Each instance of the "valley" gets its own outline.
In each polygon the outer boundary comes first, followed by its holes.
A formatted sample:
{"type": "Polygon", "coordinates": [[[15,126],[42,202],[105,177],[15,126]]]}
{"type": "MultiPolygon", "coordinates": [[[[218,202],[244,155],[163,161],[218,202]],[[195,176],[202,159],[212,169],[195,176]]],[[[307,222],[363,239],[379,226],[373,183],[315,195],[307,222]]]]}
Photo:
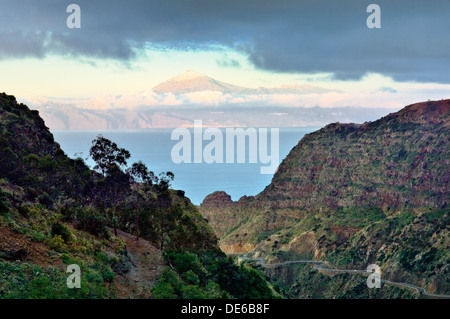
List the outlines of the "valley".
{"type": "MultiPolygon", "coordinates": [[[[70,159],[56,142],[38,113],[5,93],[0,95],[0,175],[0,298],[214,298],[443,298],[449,295],[450,224],[449,209],[449,126],[450,100],[417,103],[375,121],[361,124],[332,124],[304,136],[281,163],[270,184],[257,196],[244,196],[235,202],[223,190],[207,195],[200,206],[194,206],[181,190],[170,189],[171,171],[156,175],[141,162],[134,163],[125,171],[127,150],[116,149],[124,158],[106,161],[96,170],[89,169],[82,159],[70,159]],[[371,263],[381,267],[383,287],[379,289],[369,289],[366,284],[367,268],[371,263]],[[81,289],[71,290],[66,287],[66,267],[73,264],[81,266],[81,289]]],[[[96,145],[118,147],[113,142],[98,136],[96,145]]]]}
{"type": "MultiPolygon", "coordinates": [[[[449,158],[449,126],[450,100],[443,100],[413,104],[373,122],[361,124],[331,124],[311,134],[307,134],[282,162],[269,185],[256,196],[243,196],[239,201],[232,201],[226,193],[219,191],[207,196],[199,208],[219,238],[220,247],[228,254],[247,253],[250,258],[264,258],[267,264],[288,263],[297,260],[311,260],[328,263],[332,269],[364,269],[370,264],[379,264],[387,282],[404,282],[419,287],[429,294],[448,295],[450,287],[448,283],[450,243],[449,232],[449,187],[450,183],[449,158]]],[[[286,275],[285,270],[272,271],[268,278],[280,283],[288,292],[308,280],[317,284],[296,294],[287,293],[298,298],[310,296],[317,287],[324,286],[318,297],[351,297],[359,286],[346,287],[343,281],[335,287],[318,272],[309,275],[304,267],[286,275]]]]}

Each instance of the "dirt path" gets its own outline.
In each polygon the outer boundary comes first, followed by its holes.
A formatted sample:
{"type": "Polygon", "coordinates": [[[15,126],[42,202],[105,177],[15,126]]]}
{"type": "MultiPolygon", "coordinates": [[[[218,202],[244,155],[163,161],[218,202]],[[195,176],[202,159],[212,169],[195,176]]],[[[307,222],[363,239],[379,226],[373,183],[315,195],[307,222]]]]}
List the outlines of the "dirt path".
{"type": "Polygon", "coordinates": [[[125,232],[118,230],[118,237],[125,241],[127,248],[127,254],[129,262],[129,270],[122,274],[117,274],[116,279],[114,282],[117,295],[118,298],[146,298],[150,297],[150,290],[164,267],[164,260],[161,251],[157,249],[144,239],[140,239],[137,242],[135,236],[125,232]]]}

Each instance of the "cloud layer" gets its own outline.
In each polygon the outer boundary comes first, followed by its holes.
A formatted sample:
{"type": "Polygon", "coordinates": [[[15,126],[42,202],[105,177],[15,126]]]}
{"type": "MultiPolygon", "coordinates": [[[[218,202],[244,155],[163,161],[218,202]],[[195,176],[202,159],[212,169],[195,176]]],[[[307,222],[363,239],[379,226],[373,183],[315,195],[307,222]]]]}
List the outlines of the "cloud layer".
{"type": "Polygon", "coordinates": [[[165,93],[161,94],[148,90],[136,94],[102,95],[87,99],[75,99],[40,97],[27,97],[24,101],[31,106],[41,109],[68,106],[82,109],[103,110],[126,109],[130,110],[161,109],[173,110],[182,109],[188,110],[199,109],[222,110],[239,109],[245,107],[256,109],[271,109],[276,107],[293,108],[306,108],[319,106],[324,108],[347,107],[374,108],[385,108],[398,109],[408,104],[424,100],[424,95],[433,99],[447,98],[440,90],[430,90],[427,94],[426,87],[421,86],[399,93],[391,88],[383,88],[370,92],[350,93],[342,91],[332,91],[320,93],[314,92],[303,94],[281,93],[259,94],[233,94],[216,91],[201,91],[181,94],[165,93]]]}
{"type": "MultiPolygon", "coordinates": [[[[380,73],[399,81],[413,81],[450,83],[450,41],[448,40],[450,1],[446,0],[422,1],[418,0],[377,1],[381,8],[382,29],[368,29],[366,25],[368,1],[352,0],[328,1],[319,0],[287,1],[265,0],[233,0],[223,1],[187,0],[122,1],[116,0],[100,1],[76,0],[82,11],[82,28],[77,30],[66,28],[66,6],[75,1],[42,0],[38,2],[33,0],[2,0],[0,4],[0,59],[31,57],[42,58],[49,54],[58,54],[73,57],[85,57],[115,59],[127,63],[138,57],[146,47],[181,50],[213,50],[222,47],[245,53],[250,61],[258,68],[281,72],[300,72],[304,73],[329,72],[339,79],[357,79],[370,72],[380,73]]],[[[237,67],[236,60],[219,61],[223,66],[237,67]]]]}

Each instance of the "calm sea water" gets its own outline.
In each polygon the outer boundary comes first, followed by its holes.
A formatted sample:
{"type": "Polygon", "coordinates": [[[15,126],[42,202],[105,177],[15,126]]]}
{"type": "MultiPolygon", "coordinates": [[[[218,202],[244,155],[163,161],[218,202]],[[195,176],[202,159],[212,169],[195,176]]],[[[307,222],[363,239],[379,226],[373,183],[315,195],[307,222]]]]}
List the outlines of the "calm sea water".
{"type": "MultiPolygon", "coordinates": [[[[131,155],[128,165],[140,160],[146,164],[150,169],[157,174],[164,171],[172,171],[175,175],[175,179],[171,186],[175,189],[182,189],[194,204],[200,204],[207,195],[215,191],[221,190],[230,194],[233,200],[237,200],[244,195],[255,195],[262,191],[270,182],[273,176],[260,174],[260,167],[267,164],[258,163],[248,163],[248,156],[245,163],[241,164],[233,163],[214,163],[210,164],[204,163],[185,163],[175,164],[172,160],[171,155],[172,147],[179,142],[171,140],[172,129],[147,129],[143,130],[120,130],[98,131],[52,131],[56,140],[67,155],[73,158],[82,157],[91,168],[95,165],[89,157],[89,150],[92,140],[99,134],[117,143],[119,147],[122,147],[130,151],[131,155]]],[[[279,162],[283,160],[289,152],[300,140],[305,134],[315,131],[318,127],[303,127],[299,128],[279,128],[279,162]]],[[[209,141],[203,141],[203,147],[209,143],[209,141]]]]}

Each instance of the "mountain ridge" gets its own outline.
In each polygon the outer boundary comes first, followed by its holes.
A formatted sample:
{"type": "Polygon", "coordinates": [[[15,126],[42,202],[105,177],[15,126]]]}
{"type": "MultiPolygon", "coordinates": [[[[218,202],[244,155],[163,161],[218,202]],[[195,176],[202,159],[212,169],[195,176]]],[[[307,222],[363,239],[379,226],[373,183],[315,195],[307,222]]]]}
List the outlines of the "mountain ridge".
{"type": "Polygon", "coordinates": [[[183,73],[165,81],[152,88],[153,91],[159,94],[167,93],[182,94],[191,93],[201,91],[219,91],[226,94],[235,93],[241,93],[245,88],[223,82],[217,80],[189,69],[183,73]]]}
{"type": "MultiPolygon", "coordinates": [[[[448,279],[450,250],[449,222],[450,156],[450,99],[411,104],[376,121],[361,124],[333,123],[315,132],[305,135],[282,162],[269,185],[256,196],[245,196],[235,202],[229,200],[226,193],[218,192],[208,195],[200,206],[200,211],[220,238],[220,247],[228,253],[247,253],[254,257],[264,256],[269,262],[300,259],[311,259],[325,261],[344,269],[363,269],[370,264],[379,264],[386,279],[416,284],[430,292],[449,293],[448,279]]],[[[267,272],[273,280],[283,285],[288,295],[303,298],[315,294],[323,297],[353,295],[352,288],[341,289],[332,282],[319,293],[317,289],[325,280],[323,274],[311,270],[306,266],[296,266],[301,268],[294,277],[287,270],[267,272]]],[[[357,281],[359,291],[365,287],[357,281]]]]}
{"type": "Polygon", "coordinates": [[[212,91],[219,92],[223,94],[235,94],[239,95],[264,94],[321,94],[331,92],[343,92],[342,90],[322,88],[306,84],[300,85],[281,85],[278,87],[270,88],[266,87],[250,88],[239,86],[232,84],[219,81],[190,69],[159,84],[152,88],[153,91],[159,94],[164,94],[171,93],[177,95],[182,94],[186,94],[205,91],[212,91]]]}

